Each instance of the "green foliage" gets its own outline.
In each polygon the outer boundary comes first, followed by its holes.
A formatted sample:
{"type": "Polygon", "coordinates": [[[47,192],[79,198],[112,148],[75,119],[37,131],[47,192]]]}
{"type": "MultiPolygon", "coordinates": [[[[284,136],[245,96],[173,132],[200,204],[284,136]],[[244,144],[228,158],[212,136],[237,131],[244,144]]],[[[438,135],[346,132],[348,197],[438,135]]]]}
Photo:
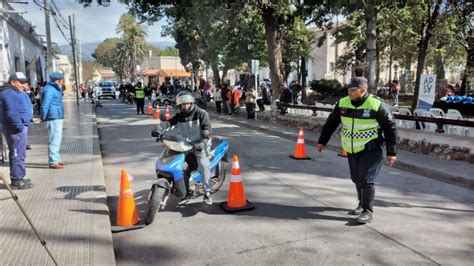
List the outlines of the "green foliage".
{"type": "Polygon", "coordinates": [[[320,80],[314,80],[310,82],[310,86],[312,90],[326,97],[327,96],[343,96],[345,92],[345,90],[341,84],[336,80],[330,80],[322,79],[320,80]]]}
{"type": "Polygon", "coordinates": [[[146,50],[145,44],[145,40],[148,35],[146,28],[141,24],[138,23],[135,16],[129,13],[125,13],[120,17],[119,22],[116,28],[116,32],[121,35],[122,43],[117,44],[119,59],[121,63],[122,67],[119,71],[119,75],[128,78],[134,79],[136,76],[136,65],[144,58],[146,50]]]}
{"type": "Polygon", "coordinates": [[[159,56],[178,56],[179,54],[179,50],[177,48],[173,47],[168,47],[163,50],[159,52],[159,56]]]}
{"type": "Polygon", "coordinates": [[[98,63],[106,67],[113,68],[115,64],[116,64],[118,59],[117,56],[117,44],[123,42],[118,38],[107,38],[98,45],[92,55],[93,59],[94,57],[98,63]]]}
{"type": "Polygon", "coordinates": [[[285,70],[285,76],[287,76],[291,71],[295,70],[295,67],[301,58],[302,57],[308,58],[310,55],[310,51],[309,49],[314,39],[314,35],[311,31],[307,29],[302,19],[300,18],[296,18],[291,25],[287,25],[283,30],[283,45],[284,49],[283,52],[283,66],[285,70]]]}

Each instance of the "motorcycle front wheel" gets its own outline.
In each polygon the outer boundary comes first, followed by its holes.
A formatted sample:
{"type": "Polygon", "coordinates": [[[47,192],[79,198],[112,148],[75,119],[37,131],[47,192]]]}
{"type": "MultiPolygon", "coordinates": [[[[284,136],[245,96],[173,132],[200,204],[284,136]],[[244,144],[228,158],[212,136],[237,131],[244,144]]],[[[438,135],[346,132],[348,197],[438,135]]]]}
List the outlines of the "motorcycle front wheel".
{"type": "Polygon", "coordinates": [[[159,210],[162,203],[166,197],[167,193],[167,190],[157,185],[153,185],[151,189],[148,204],[148,208],[147,213],[145,219],[145,224],[147,225],[151,224],[154,220],[156,215],[159,210]]]}
{"type": "Polygon", "coordinates": [[[224,182],[226,177],[226,170],[224,162],[221,161],[216,168],[214,174],[211,178],[211,193],[215,193],[216,192],[220,189],[224,182]]]}

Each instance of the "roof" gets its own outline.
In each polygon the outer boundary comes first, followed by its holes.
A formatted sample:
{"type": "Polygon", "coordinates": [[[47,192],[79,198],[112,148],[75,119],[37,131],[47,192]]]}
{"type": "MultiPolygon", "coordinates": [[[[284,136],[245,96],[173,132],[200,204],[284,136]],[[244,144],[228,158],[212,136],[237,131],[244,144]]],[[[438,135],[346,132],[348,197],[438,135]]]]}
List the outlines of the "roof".
{"type": "Polygon", "coordinates": [[[145,76],[154,76],[173,77],[190,77],[191,75],[191,73],[184,70],[172,69],[151,69],[149,70],[145,70],[141,73],[145,76]]]}

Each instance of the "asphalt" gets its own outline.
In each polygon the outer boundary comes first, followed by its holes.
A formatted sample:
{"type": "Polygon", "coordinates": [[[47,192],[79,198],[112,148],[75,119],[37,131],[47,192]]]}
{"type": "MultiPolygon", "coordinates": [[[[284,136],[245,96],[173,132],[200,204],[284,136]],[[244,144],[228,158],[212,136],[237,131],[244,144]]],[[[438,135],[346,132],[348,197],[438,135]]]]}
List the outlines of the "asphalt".
{"type": "MultiPolygon", "coordinates": [[[[450,161],[430,155],[415,153],[403,150],[399,150],[397,156],[397,160],[393,167],[399,169],[441,181],[470,189],[474,189],[474,165],[467,162],[454,161],[450,161]]],[[[214,114],[214,110],[212,105],[210,112],[212,116],[235,124],[282,137],[296,141],[299,129],[286,126],[276,122],[269,122],[268,120],[258,119],[252,120],[246,119],[246,114],[245,109],[241,108],[240,112],[236,115],[231,116],[214,114]]],[[[304,135],[305,143],[313,148],[307,149],[310,156],[317,159],[320,155],[316,152],[316,148],[320,134],[305,130],[304,135]]],[[[326,148],[333,151],[340,152],[341,150],[340,139],[333,136],[328,144],[326,148]]],[[[285,115],[292,118],[297,121],[300,117],[297,115],[289,115],[285,115]]],[[[266,113],[256,115],[264,116],[268,116],[270,111],[265,111],[266,113]]],[[[294,151],[287,151],[291,153],[294,151]]]]}
{"type": "MultiPolygon", "coordinates": [[[[337,152],[329,150],[317,155],[313,145],[307,144],[307,150],[313,160],[299,161],[288,158],[295,146],[296,138],[283,138],[259,129],[255,130],[235,123],[224,118],[214,117],[212,121],[213,135],[227,139],[229,143],[229,156],[238,155],[247,198],[257,207],[250,211],[230,214],[223,211],[219,204],[227,200],[229,189],[229,173],[223,187],[213,195],[214,204],[210,206],[204,205],[201,197],[179,205],[179,200],[171,196],[165,208],[158,213],[155,222],[142,229],[113,234],[116,265],[140,265],[144,264],[173,265],[388,265],[470,265],[473,260],[472,245],[474,195],[471,190],[394,168],[382,167],[377,183],[374,219],[372,223],[362,226],[354,223],[354,217],[345,213],[356,204],[354,184],[350,181],[346,159],[337,156],[337,152]]],[[[104,101],[104,107],[97,110],[105,176],[111,215],[115,212],[120,180],[120,169],[125,167],[133,178],[132,187],[140,217],[144,217],[147,208],[146,199],[155,175],[155,162],[164,148],[149,135],[155,121],[150,116],[136,115],[134,107],[113,101],[104,101]]]]}
{"type": "MultiPolygon", "coordinates": [[[[43,124],[35,123],[30,126],[29,139],[32,149],[28,151],[26,160],[27,178],[31,179],[34,186],[32,190],[14,191],[24,209],[59,265],[115,265],[115,261],[104,180],[101,156],[99,146],[96,118],[93,105],[83,102],[77,107],[73,97],[67,97],[65,101],[65,126],[61,151],[62,159],[69,163],[64,169],[58,170],[48,169],[47,142],[47,130],[43,124]]],[[[0,180],[0,265],[52,265],[53,263],[3,183],[0,180]]],[[[8,161],[0,165],[0,172],[9,177],[8,161]]]]}

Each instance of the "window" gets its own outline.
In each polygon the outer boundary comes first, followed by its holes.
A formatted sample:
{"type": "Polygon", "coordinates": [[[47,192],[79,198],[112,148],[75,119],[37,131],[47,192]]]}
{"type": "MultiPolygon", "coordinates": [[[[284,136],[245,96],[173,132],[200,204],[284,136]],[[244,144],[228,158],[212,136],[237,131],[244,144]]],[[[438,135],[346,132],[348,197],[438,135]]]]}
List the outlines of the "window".
{"type": "Polygon", "coordinates": [[[330,65],[330,70],[332,73],[335,69],[335,65],[334,62],[331,62],[330,65]]]}
{"type": "Polygon", "coordinates": [[[16,57],[15,55],[14,60],[15,68],[15,72],[19,72],[20,70],[20,61],[19,57],[16,57]]]}

